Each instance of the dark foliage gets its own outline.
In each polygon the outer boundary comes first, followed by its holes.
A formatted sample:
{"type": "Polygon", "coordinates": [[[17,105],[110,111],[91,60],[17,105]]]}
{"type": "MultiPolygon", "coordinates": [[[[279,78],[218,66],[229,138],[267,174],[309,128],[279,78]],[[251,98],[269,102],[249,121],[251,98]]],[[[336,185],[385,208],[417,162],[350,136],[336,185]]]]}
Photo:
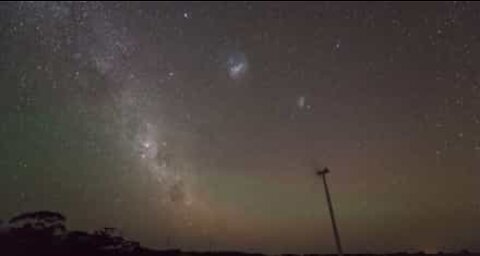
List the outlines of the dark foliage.
{"type": "Polygon", "coordinates": [[[115,234],[115,229],[111,228],[105,228],[101,230],[90,233],[79,231],[73,231],[67,232],[65,225],[66,218],[62,214],[48,211],[39,211],[20,214],[12,218],[0,234],[0,239],[1,255],[10,255],[14,256],[29,255],[43,255],[47,256],[64,255],[127,255],[139,250],[140,246],[137,242],[129,241],[115,234]]]}

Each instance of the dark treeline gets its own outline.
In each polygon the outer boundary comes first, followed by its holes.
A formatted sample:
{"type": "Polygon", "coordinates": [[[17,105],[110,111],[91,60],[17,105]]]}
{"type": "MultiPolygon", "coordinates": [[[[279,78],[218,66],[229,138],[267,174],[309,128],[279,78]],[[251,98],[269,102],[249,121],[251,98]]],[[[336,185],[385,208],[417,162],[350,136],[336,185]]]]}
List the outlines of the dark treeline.
{"type": "MultiPolygon", "coordinates": [[[[130,241],[120,236],[115,228],[106,227],[93,232],[73,231],[67,230],[65,223],[66,219],[65,216],[59,213],[48,211],[39,211],[20,214],[14,217],[5,223],[0,221],[0,255],[5,256],[25,256],[29,255],[42,256],[48,256],[73,255],[71,256],[90,255],[95,256],[100,255],[104,256],[111,255],[137,255],[178,256],[182,255],[189,256],[202,256],[206,255],[227,256],[264,256],[263,254],[259,254],[236,252],[187,252],[179,250],[153,250],[141,247],[139,243],[134,241],[130,241]]],[[[465,250],[458,253],[439,253],[438,255],[448,256],[461,255],[480,255],[475,253],[470,253],[465,250]]],[[[389,254],[393,256],[412,255],[427,255],[421,251],[417,253],[401,253],[389,254]]],[[[357,256],[367,256],[367,254],[349,254],[357,256]]],[[[292,254],[285,254],[282,256],[297,256],[292,254]]],[[[314,254],[303,255],[306,256],[318,256],[314,254]]]]}

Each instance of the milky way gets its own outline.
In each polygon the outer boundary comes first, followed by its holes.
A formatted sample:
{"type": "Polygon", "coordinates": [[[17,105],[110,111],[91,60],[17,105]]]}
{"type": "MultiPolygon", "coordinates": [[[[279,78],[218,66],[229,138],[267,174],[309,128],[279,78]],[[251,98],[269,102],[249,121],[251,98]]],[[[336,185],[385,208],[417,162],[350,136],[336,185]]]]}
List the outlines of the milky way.
{"type": "Polygon", "coordinates": [[[388,251],[480,249],[476,236],[480,227],[479,179],[480,155],[480,37],[478,33],[480,5],[468,2],[421,3],[272,3],[26,2],[0,3],[0,112],[0,193],[1,197],[0,218],[5,220],[20,212],[43,209],[63,212],[68,218],[68,228],[86,230],[110,226],[119,228],[125,236],[155,248],[175,247],[198,250],[239,250],[268,252],[327,253],[335,250],[321,183],[313,169],[326,165],[332,170],[329,180],[340,231],[346,252],[381,252],[388,251]]]}

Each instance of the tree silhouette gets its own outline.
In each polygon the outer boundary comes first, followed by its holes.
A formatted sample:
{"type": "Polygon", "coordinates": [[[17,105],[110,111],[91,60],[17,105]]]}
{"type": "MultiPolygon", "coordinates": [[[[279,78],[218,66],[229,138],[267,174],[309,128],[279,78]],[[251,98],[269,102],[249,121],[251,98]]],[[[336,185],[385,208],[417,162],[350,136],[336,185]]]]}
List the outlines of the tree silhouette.
{"type": "Polygon", "coordinates": [[[65,225],[64,223],[66,219],[62,214],[49,211],[37,211],[35,212],[29,212],[18,215],[9,220],[8,224],[8,233],[3,239],[6,247],[17,252],[16,255],[32,255],[32,251],[36,255],[54,255],[58,251],[62,244],[62,237],[66,231],[65,225]]]}
{"type": "Polygon", "coordinates": [[[8,226],[4,229],[0,229],[0,250],[5,250],[12,253],[11,255],[43,255],[47,256],[64,255],[123,255],[138,252],[141,248],[138,242],[129,241],[123,238],[115,228],[108,227],[90,233],[79,231],[75,231],[67,232],[65,225],[66,217],[60,213],[49,211],[37,211],[24,213],[15,216],[8,221],[8,226]]]}
{"type": "Polygon", "coordinates": [[[129,252],[135,250],[139,248],[139,244],[137,242],[133,242],[125,240],[124,238],[120,236],[118,230],[114,228],[108,227],[103,228],[103,229],[95,231],[94,234],[96,244],[100,250],[111,250],[125,252],[129,252]]]}
{"type": "Polygon", "coordinates": [[[12,218],[9,222],[14,232],[16,231],[35,232],[35,233],[39,232],[47,234],[52,236],[55,235],[59,235],[63,234],[66,230],[64,222],[67,220],[62,214],[56,212],[46,211],[38,211],[36,212],[29,212],[18,215],[12,218]]]}

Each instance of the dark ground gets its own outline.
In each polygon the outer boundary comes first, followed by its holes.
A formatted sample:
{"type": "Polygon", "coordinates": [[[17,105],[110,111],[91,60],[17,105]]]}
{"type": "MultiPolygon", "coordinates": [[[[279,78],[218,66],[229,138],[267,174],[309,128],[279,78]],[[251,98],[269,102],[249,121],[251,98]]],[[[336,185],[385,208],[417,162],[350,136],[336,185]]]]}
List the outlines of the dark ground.
{"type": "MultiPolygon", "coordinates": [[[[1,226],[0,233],[0,255],[5,256],[21,256],[34,255],[38,256],[83,255],[139,255],[178,256],[182,255],[189,256],[204,256],[208,255],[225,256],[260,256],[265,255],[260,253],[249,253],[222,251],[216,252],[195,252],[181,251],[180,249],[164,250],[154,250],[142,247],[138,242],[128,240],[120,236],[115,228],[111,228],[107,227],[90,233],[81,231],[68,231],[64,224],[66,219],[62,214],[48,211],[33,212],[25,213],[15,216],[6,223],[0,222],[1,226]]],[[[399,256],[408,255],[412,256],[419,255],[440,255],[445,256],[476,255],[480,256],[480,253],[471,253],[464,250],[457,253],[449,253],[427,254],[422,252],[412,253],[407,253],[403,252],[388,254],[376,254],[374,255],[386,255],[399,256]]],[[[365,256],[374,254],[345,254],[348,256],[365,256]]],[[[321,254],[306,254],[302,256],[313,256],[321,254]]],[[[284,254],[281,256],[297,256],[293,254],[284,254]]],[[[333,256],[337,254],[322,254],[325,256],[333,256]]]]}

